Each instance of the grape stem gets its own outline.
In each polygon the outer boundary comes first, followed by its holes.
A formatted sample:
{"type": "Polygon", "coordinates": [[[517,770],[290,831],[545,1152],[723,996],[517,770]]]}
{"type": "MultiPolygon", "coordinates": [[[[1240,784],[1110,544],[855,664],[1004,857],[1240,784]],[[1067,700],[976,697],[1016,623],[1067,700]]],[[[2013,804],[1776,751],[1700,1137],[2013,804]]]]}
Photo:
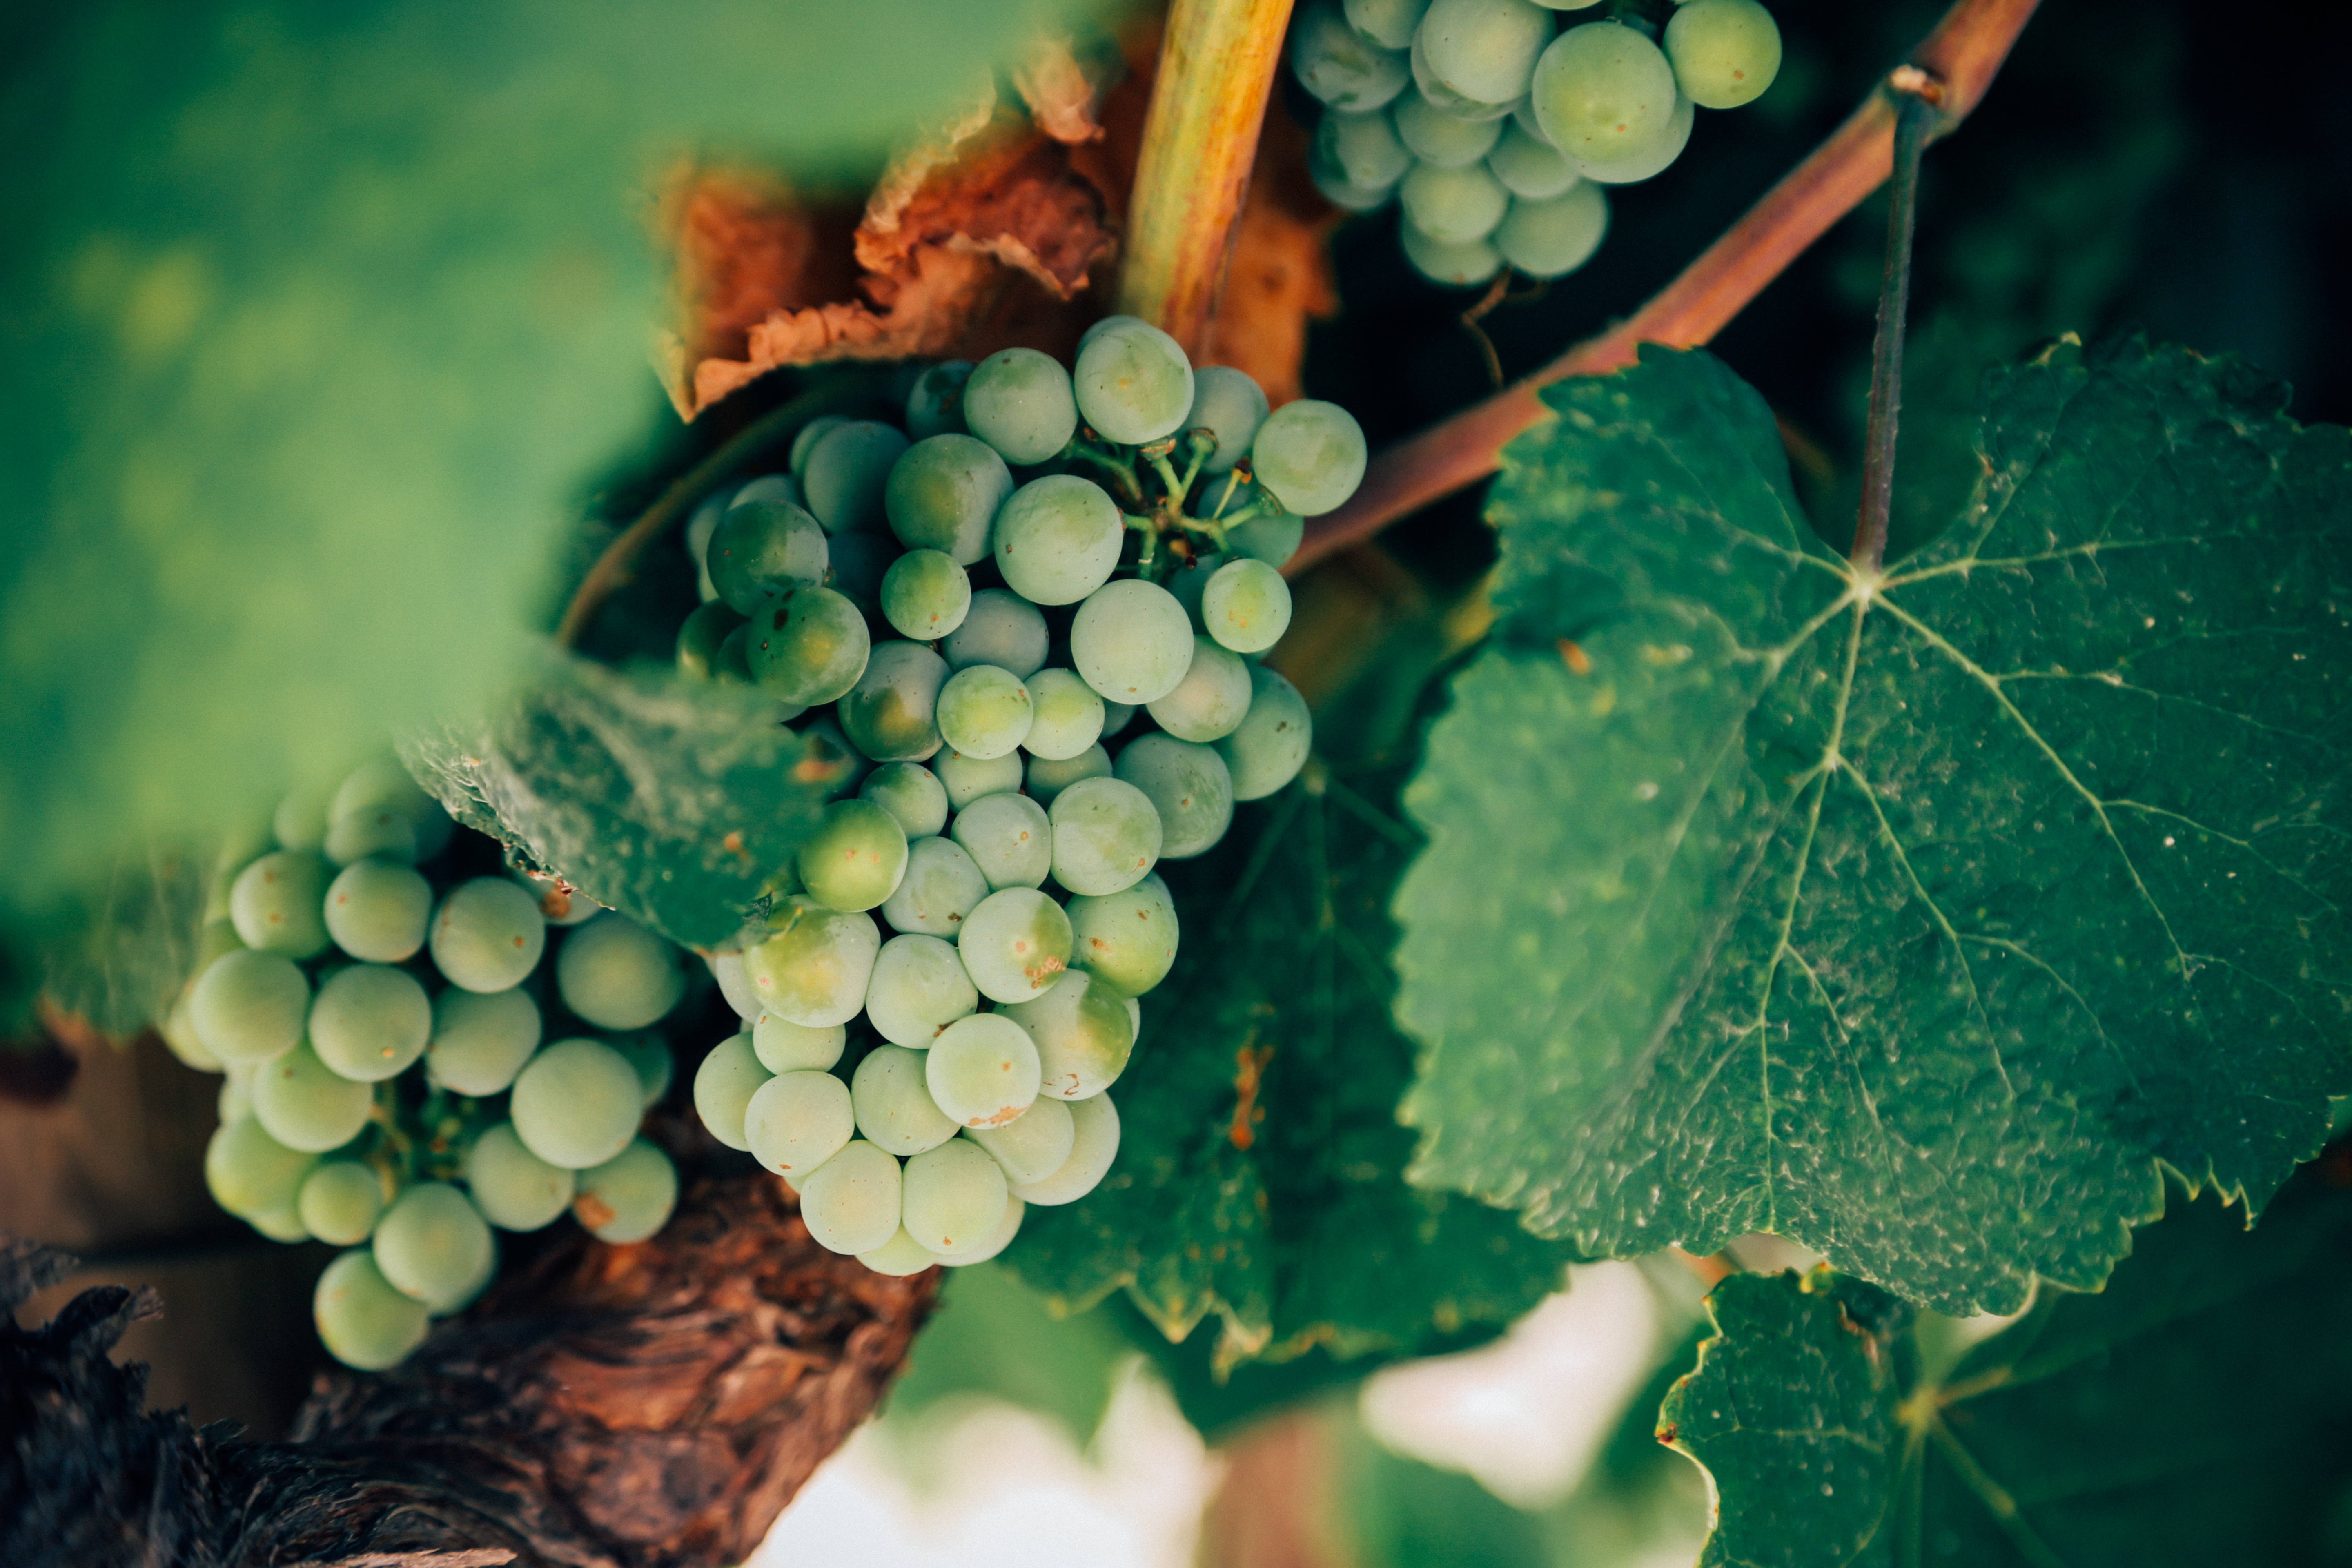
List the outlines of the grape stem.
{"type": "Polygon", "coordinates": [[[1293,0],[1175,0],[1168,15],[1125,227],[1117,309],[1162,328],[1194,357],[1201,353],[1222,288],[1293,0]]]}
{"type": "Polygon", "coordinates": [[[1688,347],[1706,343],[1813,242],[1890,177],[1899,103],[1916,99],[1936,110],[1929,137],[1948,133],[1979,103],[2040,0],[1958,0],[1910,58],[1927,86],[1907,95],[1884,80],[1846,122],[1666,287],[1623,322],[1569,351],[1528,378],[1379,454],[1354,496],[1339,509],[1308,521],[1301,547],[1283,570],[1293,576],[1335,552],[1369,538],[1394,521],[1494,472],[1506,442],[1549,415],[1538,389],[1567,376],[1606,373],[1633,363],[1641,342],[1688,347]]]}
{"type": "Polygon", "coordinates": [[[1875,574],[1883,563],[1887,540],[1899,416],[1902,365],[1916,229],[1917,187],[1925,146],[1937,112],[1925,95],[1934,85],[1924,72],[1906,67],[1893,74],[1888,88],[1900,98],[1894,142],[1891,214],[1874,345],[1873,369],[1858,522],[1850,561],[1867,574],[1875,574]]]}

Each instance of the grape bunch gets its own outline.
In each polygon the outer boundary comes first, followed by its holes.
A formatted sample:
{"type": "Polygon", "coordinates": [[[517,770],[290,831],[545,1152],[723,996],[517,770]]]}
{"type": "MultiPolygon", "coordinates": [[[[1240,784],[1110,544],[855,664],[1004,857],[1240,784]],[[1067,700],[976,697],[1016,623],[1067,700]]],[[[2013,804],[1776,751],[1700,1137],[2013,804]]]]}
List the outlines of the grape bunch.
{"type": "Polygon", "coordinates": [[[368,1371],[395,1365],[423,1339],[430,1318],[462,1310],[488,1285],[498,1264],[493,1229],[537,1231],[568,1212],[604,1241],[642,1241],[667,1223],[679,1186],[670,1158],[638,1132],[646,1110],[667,1090],[673,1069],[668,1042],[652,1029],[680,1003],[687,979],[677,949],[617,913],[522,874],[431,877],[426,868],[453,860],[454,823],[389,756],[360,767],[327,799],[290,795],[273,818],[274,850],[226,860],[205,928],[200,963],[160,1028],[182,1061],[226,1077],[204,1170],[214,1199],[266,1236],[289,1244],[314,1237],[346,1248],[317,1281],[313,1311],[322,1342],[341,1362],[368,1371]]]}
{"type": "Polygon", "coordinates": [[[1778,25],[1758,0],[1612,0],[1607,16],[1555,32],[1554,11],[1581,11],[1599,0],[1317,0],[1301,13],[1289,41],[1296,77],[1326,107],[1310,153],[1310,173],[1326,197],[1349,212],[1370,212],[1395,197],[1402,209],[1402,247],[1411,264],[1433,282],[1464,286],[1486,282],[1506,266],[1539,279],[1562,276],[1583,265],[1598,247],[1610,222],[1603,185],[1645,181],[1669,166],[1687,144],[1697,108],[1731,109],[1751,102],[1771,85],[1782,58],[1778,25]]]}
{"type": "Polygon", "coordinates": [[[1302,399],[1274,411],[1255,382],[1230,367],[1193,367],[1173,338],[1133,317],[1111,317],[1082,339],[1073,371],[1034,349],[929,367],[908,392],[904,430],[875,420],[817,419],[793,441],[788,473],[764,475],[706,500],[685,530],[706,599],[679,630],[677,662],[689,675],[758,688],[853,758],[853,772],[733,950],[709,956],[745,1027],[709,1052],[693,1083],[704,1125],[791,1184],[815,1240],[890,1275],[992,1258],[1012,1239],[1027,1205],[1071,1203],[1101,1181],[1118,1147],[1118,1119],[1108,1093],[1135,1048],[1141,996],[1170,972],[1178,919],[1156,863],[1202,854],[1225,834],[1236,805],[1283,788],[1305,763],[1312,728],[1297,689],[1258,660],[1287,627],[1292,603],[1278,568],[1298,547],[1306,516],[1333,510],[1356,489],[1367,460],[1361,429],[1336,405],[1302,399]]]}

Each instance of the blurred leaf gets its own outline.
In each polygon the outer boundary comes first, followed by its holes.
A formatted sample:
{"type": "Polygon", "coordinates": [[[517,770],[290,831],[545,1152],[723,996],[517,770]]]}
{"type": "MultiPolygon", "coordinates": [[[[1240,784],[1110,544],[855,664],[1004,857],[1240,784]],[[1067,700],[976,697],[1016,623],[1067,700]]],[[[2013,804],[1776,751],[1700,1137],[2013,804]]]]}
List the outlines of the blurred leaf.
{"type": "Polygon", "coordinates": [[[2352,1037],[2352,799],[2345,790],[2352,634],[2352,445],[2341,428],[2299,428],[2281,415],[2282,389],[2238,365],[2134,343],[2093,355],[2065,344],[1990,380],[1979,495],[1953,529],[1867,585],[1803,525],[1768,409],[1710,356],[1647,351],[1638,369],[1548,390],[1561,417],[1516,441],[1491,509],[1504,533],[1498,642],[1459,676],[1406,804],[1432,840],[1400,889],[1399,1015],[1429,1046],[1404,1114],[1423,1134],[1414,1178],[1523,1207],[1528,1225],[1596,1255],[1714,1248],[1745,1230],[1775,1230],[1831,1254],[1843,1268],[1953,1311],[2017,1308],[2035,1276],[2095,1286],[2162,1203],[2158,1162],[2262,1203],[2323,1140],[2352,1037]]]}
{"type": "Polygon", "coordinates": [[[1525,1235],[1504,1212],[1405,1185],[1401,1173],[1412,1140],[1394,1121],[1394,1105],[1410,1072],[1411,1047],[1389,1021],[1388,898],[1416,841],[1392,814],[1401,769],[1341,775],[1314,763],[1301,781],[1268,801],[1240,806],[1232,833],[1209,855],[1160,868],[1178,900],[1181,936],[1175,970],[1143,1003],[1144,1026],[1132,1064],[1114,1091],[1122,1118],[1121,1158],[1096,1194],[1066,1208],[1035,1211],[1008,1261],[1030,1282],[1068,1305],[1087,1305],[1119,1287],[1172,1340],[1213,1313],[1223,1321],[1219,1369],[1252,1354],[1284,1360],[1319,1345],[1342,1361],[1373,1352],[1409,1353],[1445,1335],[1506,1323],[1559,1285],[1569,1250],[1525,1235]]]}
{"type": "Polygon", "coordinates": [[[484,722],[415,731],[402,742],[403,761],[460,822],[499,838],[592,897],[689,946],[711,948],[739,934],[772,875],[785,868],[847,765],[841,750],[772,722],[773,700],[658,673],[624,672],[570,656],[551,655],[526,691],[484,722]]]}
{"type": "Polygon", "coordinates": [[[1113,1314],[1100,1310],[1057,1317],[1005,1267],[991,1262],[946,1271],[937,1312],[917,1340],[904,1372],[891,1388],[887,1418],[917,1417],[951,1397],[977,1395],[1001,1399],[1055,1419],[1081,1448],[1092,1440],[1110,1399],[1118,1367],[1137,1352],[1113,1314]]]}
{"type": "Polygon", "coordinates": [[[194,855],[155,852],[143,855],[123,854],[90,897],[44,910],[40,928],[43,961],[42,993],[50,1004],[106,1035],[131,1036],[163,1016],[193,968],[212,868],[194,855]]]}
{"type": "Polygon", "coordinates": [[[12,20],[0,58],[0,202],[10,216],[0,264],[0,846],[17,916],[75,880],[101,879],[120,845],[201,835],[305,779],[331,778],[385,731],[457,710],[506,687],[561,518],[580,505],[582,481],[638,439],[660,400],[644,353],[661,303],[646,195],[670,163],[707,152],[820,174],[876,166],[887,141],[1013,53],[1045,7],[1018,0],[942,5],[921,0],[709,0],[688,6],[629,0],[588,10],[536,0],[354,6],[330,0],[205,0],[174,7],[100,0],[12,20]]]}
{"type": "Polygon", "coordinates": [[[2228,1563],[2263,1568],[2352,1561],[2337,1519],[2352,1483],[2343,1415],[2352,1396],[2352,1349],[2340,1330],[2340,1304],[2352,1280],[2352,1199],[2324,1176],[2290,1189],[2250,1235],[2240,1212],[2174,1191],[2172,1207],[2095,1296],[2052,1289],[2028,1316],[1983,1342],[1942,1378],[1919,1375],[1923,1357],[1882,1291],[1828,1275],[1732,1276],[1709,1299],[1718,1332],[1661,1411],[1662,1430],[1713,1475],[1722,1511],[1703,1563],[1805,1565],[1929,1561],[1992,1568],[2116,1562],[2149,1568],[2228,1563]]]}

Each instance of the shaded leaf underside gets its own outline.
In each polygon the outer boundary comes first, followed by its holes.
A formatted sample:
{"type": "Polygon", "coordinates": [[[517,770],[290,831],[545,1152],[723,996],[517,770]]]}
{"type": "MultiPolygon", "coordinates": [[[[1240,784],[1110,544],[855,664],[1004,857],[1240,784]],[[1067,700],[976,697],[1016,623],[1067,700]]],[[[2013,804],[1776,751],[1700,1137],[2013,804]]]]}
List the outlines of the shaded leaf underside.
{"type": "Polygon", "coordinates": [[[1413,1178],[1523,1209],[1529,1227],[1608,1256],[1774,1229],[1828,1253],[1838,1266],[1949,1310],[2016,1310],[2034,1276],[2094,1286],[2163,1204],[2158,1162],[2261,1203],[2326,1133],[2328,1093],[2344,1089],[2352,962],[2344,768],[2352,659],[2352,461],[2342,429],[2299,429],[2279,413],[2283,390],[2230,364],[2134,344],[2097,356],[2065,344],[1990,380],[1978,497],[1937,541],[1867,581],[1819,542],[1794,501],[1769,409],[1708,355],[1649,352],[1636,370],[1548,392],[1561,417],[1513,444],[1491,510],[1505,539],[1498,643],[1461,676],[1405,804],[1432,841],[1400,889],[1399,1017],[1428,1044],[1404,1116],[1423,1133],[1413,1178]]]}

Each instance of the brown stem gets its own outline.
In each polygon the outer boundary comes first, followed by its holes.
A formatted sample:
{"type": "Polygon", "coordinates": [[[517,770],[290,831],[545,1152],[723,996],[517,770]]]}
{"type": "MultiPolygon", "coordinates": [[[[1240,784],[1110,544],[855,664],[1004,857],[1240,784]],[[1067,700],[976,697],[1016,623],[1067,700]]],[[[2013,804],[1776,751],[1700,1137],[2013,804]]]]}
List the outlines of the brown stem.
{"type": "Polygon", "coordinates": [[[574,647],[604,601],[632,580],[634,562],[646,546],[688,512],[711,489],[782,444],[811,419],[861,400],[881,383],[874,374],[840,374],[746,426],[670,485],[652,505],[607,545],[577,587],[553,634],[557,647],[574,647]]]}
{"type": "Polygon", "coordinates": [[[1193,355],[1202,352],[1223,279],[1291,8],[1291,0],[1173,0],[1168,18],[1131,197],[1119,279],[1118,310],[1160,326],[1193,355]]]}
{"type": "MultiPolygon", "coordinates": [[[[1829,228],[1886,180],[1892,169],[1896,111],[1895,97],[1883,83],[1841,127],[1676,279],[1625,321],[1574,347],[1535,374],[1380,454],[1349,503],[1308,522],[1301,548],[1284,569],[1289,575],[1496,470],[1502,445],[1546,415],[1538,389],[1570,375],[1600,374],[1632,363],[1642,342],[1689,348],[1707,342],[1829,228]]],[[[1937,82],[1938,134],[1956,127],[1979,102],[2040,0],[1957,0],[1908,62],[1937,82]]]]}
{"type": "Polygon", "coordinates": [[[1889,86],[1900,98],[1893,158],[1893,202],[1874,345],[1873,370],[1857,530],[1850,558],[1855,565],[1874,574],[1883,563],[1889,524],[1900,400],[1905,331],[1911,276],[1920,164],[1936,110],[1927,94],[1934,86],[1923,73],[1907,68],[1895,73],[1889,86]]]}

